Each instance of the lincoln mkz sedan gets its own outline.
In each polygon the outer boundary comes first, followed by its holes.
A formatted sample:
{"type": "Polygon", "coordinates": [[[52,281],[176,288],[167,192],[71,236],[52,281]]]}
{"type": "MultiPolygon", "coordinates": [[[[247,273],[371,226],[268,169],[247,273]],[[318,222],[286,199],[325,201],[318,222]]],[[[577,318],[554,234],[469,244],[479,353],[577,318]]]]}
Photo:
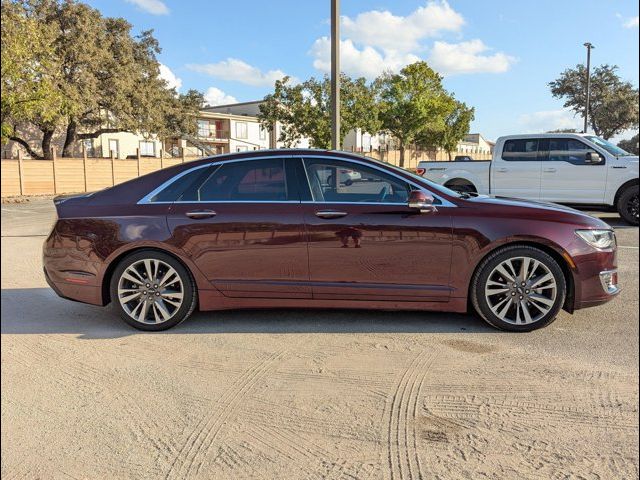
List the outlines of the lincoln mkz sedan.
{"type": "Polygon", "coordinates": [[[49,284],[61,297],[96,305],[112,304],[127,323],[142,330],[165,330],[183,321],[197,308],[203,311],[242,308],[351,308],[461,312],[473,311],[496,328],[525,332],[550,324],[562,309],[570,312],[608,302],[619,292],[614,231],[602,221],[572,209],[551,204],[457,193],[391,165],[348,153],[317,150],[274,150],[216,156],[167,168],[95,193],[55,198],[58,218],[44,245],[44,273],[49,284]]]}

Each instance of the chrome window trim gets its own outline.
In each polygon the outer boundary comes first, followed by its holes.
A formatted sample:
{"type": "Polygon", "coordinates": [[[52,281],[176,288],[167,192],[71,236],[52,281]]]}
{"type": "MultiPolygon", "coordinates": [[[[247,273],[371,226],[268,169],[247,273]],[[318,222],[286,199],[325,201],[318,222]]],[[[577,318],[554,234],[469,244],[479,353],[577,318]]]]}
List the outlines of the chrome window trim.
{"type": "MultiPolygon", "coordinates": [[[[324,159],[329,161],[334,160],[354,163],[375,169],[398,179],[421,190],[426,190],[424,187],[391,171],[389,171],[376,165],[355,159],[338,156],[331,156],[319,154],[298,154],[294,155],[288,154],[286,155],[264,155],[237,159],[219,160],[196,166],[186,170],[169,179],[138,201],[137,204],[178,204],[182,203],[199,204],[222,203],[293,203],[316,204],[322,205],[327,204],[370,205],[406,205],[402,203],[357,202],[323,202],[294,200],[278,201],[257,201],[246,200],[224,201],[175,201],[153,202],[149,200],[162,190],[192,171],[217,165],[221,166],[225,164],[277,158],[285,159],[292,158],[299,158],[302,162],[310,193],[311,190],[304,160],[306,158],[315,158],[324,159]]],[[[435,193],[430,190],[427,190],[433,197],[441,202],[436,208],[458,208],[455,204],[435,193]]]]}

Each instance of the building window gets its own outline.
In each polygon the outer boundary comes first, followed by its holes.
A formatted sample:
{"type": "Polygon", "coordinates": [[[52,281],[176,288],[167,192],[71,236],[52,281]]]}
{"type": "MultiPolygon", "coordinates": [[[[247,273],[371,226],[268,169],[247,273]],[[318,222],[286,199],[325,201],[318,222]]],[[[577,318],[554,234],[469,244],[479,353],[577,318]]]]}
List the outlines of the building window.
{"type": "Polygon", "coordinates": [[[262,140],[266,140],[267,138],[267,134],[266,129],[264,129],[261,125],[259,128],[259,139],[262,140]]]}
{"type": "Polygon", "coordinates": [[[95,153],[94,140],[92,139],[84,139],[83,142],[83,147],[85,152],[88,157],[95,157],[95,153]]]}
{"type": "Polygon", "coordinates": [[[209,122],[205,120],[199,120],[197,121],[198,127],[198,136],[201,137],[208,137],[209,135],[210,128],[209,127],[209,122]]]}
{"type": "Polygon", "coordinates": [[[119,158],[119,141],[116,139],[109,139],[108,142],[108,155],[109,157],[113,156],[115,158],[119,158]]]}
{"type": "Polygon", "coordinates": [[[139,144],[139,148],[140,156],[155,157],[155,142],[151,141],[140,141],[139,144]]]}
{"type": "Polygon", "coordinates": [[[248,134],[247,123],[245,122],[236,122],[236,138],[241,139],[246,139],[248,138],[248,134]]]}

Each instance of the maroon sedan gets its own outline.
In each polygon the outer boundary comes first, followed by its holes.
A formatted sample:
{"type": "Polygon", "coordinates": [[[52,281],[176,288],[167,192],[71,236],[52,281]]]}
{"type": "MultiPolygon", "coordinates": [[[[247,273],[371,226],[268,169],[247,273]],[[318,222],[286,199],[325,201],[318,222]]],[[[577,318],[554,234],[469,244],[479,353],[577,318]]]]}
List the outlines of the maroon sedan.
{"type": "Polygon", "coordinates": [[[405,309],[465,312],[472,308],[491,325],[505,330],[528,331],[550,324],[562,308],[570,312],[609,301],[619,292],[616,264],[616,238],[611,228],[600,220],[568,208],[550,204],[459,194],[390,165],[346,153],[315,150],[274,150],[218,156],[168,168],[95,193],[55,198],[58,219],[44,245],[44,272],[51,287],[62,297],[97,305],[113,304],[127,323],[142,330],[165,330],[185,320],[197,306],[201,310],[284,307],[405,309]]]}

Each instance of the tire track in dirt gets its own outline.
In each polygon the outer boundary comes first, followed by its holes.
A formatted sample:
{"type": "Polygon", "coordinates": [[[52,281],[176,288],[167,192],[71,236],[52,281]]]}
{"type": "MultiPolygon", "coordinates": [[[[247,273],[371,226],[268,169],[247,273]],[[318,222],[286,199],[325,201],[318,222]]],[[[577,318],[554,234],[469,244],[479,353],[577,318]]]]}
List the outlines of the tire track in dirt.
{"type": "Polygon", "coordinates": [[[247,392],[273,368],[287,353],[288,349],[283,349],[263,359],[259,360],[247,369],[231,386],[218,401],[221,406],[204,415],[187,438],[175,457],[165,477],[168,480],[174,478],[189,478],[192,473],[199,471],[208,452],[225,422],[239,409],[242,401],[247,392]]]}
{"type": "Polygon", "coordinates": [[[411,362],[400,379],[392,396],[390,407],[388,411],[387,434],[388,453],[387,457],[389,469],[390,480],[418,480],[423,478],[421,465],[418,453],[416,424],[418,411],[418,403],[423,382],[431,363],[435,358],[435,354],[429,355],[427,351],[422,351],[411,362]]]}

